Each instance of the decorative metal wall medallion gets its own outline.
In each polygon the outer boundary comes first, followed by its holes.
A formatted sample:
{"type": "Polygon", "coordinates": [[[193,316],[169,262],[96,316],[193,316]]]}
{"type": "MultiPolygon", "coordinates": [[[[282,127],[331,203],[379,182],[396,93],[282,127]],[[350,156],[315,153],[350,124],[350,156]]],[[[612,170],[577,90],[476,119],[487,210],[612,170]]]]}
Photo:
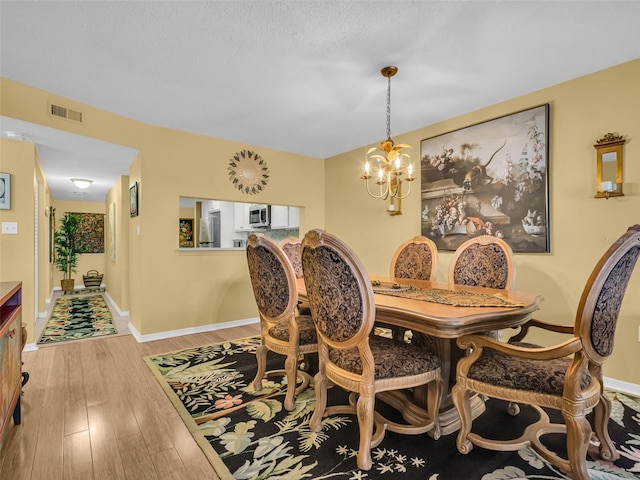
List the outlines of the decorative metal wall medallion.
{"type": "Polygon", "coordinates": [[[266,162],[257,153],[247,150],[243,150],[232,157],[229,161],[229,165],[228,169],[230,179],[234,186],[243,193],[252,195],[260,192],[266,187],[269,177],[269,171],[266,162]]]}

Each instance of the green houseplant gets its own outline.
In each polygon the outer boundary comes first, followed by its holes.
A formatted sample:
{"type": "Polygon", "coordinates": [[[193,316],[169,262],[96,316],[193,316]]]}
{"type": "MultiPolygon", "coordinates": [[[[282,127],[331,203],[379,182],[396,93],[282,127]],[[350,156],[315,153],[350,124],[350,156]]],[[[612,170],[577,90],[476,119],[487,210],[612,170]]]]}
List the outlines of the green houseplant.
{"type": "Polygon", "coordinates": [[[63,274],[61,285],[62,290],[66,292],[74,290],[74,280],[70,275],[76,272],[78,258],[75,247],[75,237],[79,227],[80,217],[76,214],[67,212],[62,218],[59,230],[54,234],[55,250],[55,265],[63,274]]]}

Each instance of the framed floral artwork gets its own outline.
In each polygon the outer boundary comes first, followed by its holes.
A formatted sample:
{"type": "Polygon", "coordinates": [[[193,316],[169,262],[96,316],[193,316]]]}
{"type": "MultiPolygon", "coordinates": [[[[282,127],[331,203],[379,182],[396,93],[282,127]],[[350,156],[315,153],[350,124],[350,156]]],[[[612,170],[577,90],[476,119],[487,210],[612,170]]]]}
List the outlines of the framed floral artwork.
{"type": "Polygon", "coordinates": [[[193,228],[193,224],[194,220],[191,218],[179,218],[179,248],[190,248],[194,247],[193,228]]]}
{"type": "Polygon", "coordinates": [[[515,252],[550,252],[549,230],[548,173],[548,139],[549,105],[545,104],[423,140],[421,144],[421,234],[433,239],[440,250],[454,250],[469,238],[484,234],[493,235],[504,239],[515,252]]]}

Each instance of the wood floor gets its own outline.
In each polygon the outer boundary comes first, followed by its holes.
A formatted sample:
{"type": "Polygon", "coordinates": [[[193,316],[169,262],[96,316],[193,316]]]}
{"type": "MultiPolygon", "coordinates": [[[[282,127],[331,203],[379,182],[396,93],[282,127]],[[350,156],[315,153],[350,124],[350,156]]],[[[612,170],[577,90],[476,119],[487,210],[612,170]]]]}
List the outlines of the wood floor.
{"type": "Polygon", "coordinates": [[[115,336],[50,345],[23,354],[24,370],[29,372],[30,380],[23,390],[22,425],[11,426],[0,452],[0,480],[44,480],[67,479],[98,480],[129,479],[206,480],[218,477],[145,363],[144,356],[259,334],[260,327],[256,324],[140,344],[130,335],[115,336]]]}

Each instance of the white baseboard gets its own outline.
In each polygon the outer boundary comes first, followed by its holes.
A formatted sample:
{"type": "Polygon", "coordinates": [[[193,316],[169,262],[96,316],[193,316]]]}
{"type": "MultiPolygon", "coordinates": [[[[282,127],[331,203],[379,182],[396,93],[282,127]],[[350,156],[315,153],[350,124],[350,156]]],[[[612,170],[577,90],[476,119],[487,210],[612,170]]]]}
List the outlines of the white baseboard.
{"type": "Polygon", "coordinates": [[[129,317],[129,312],[127,311],[121,311],[118,306],[106,290],[103,293],[110,306],[115,309],[120,317],[129,317]]]}
{"type": "Polygon", "coordinates": [[[138,343],[143,343],[151,341],[161,340],[180,336],[224,329],[239,326],[241,326],[259,323],[259,318],[257,317],[227,322],[183,329],[168,331],[145,335],[141,335],[130,321],[128,327],[130,331],[138,343]]]}
{"type": "Polygon", "coordinates": [[[603,377],[604,386],[607,388],[618,391],[622,393],[626,393],[640,398],[640,385],[635,384],[607,377],[603,377]]]}
{"type": "Polygon", "coordinates": [[[37,343],[26,343],[24,348],[23,351],[24,352],[35,351],[39,349],[37,343]]]}

